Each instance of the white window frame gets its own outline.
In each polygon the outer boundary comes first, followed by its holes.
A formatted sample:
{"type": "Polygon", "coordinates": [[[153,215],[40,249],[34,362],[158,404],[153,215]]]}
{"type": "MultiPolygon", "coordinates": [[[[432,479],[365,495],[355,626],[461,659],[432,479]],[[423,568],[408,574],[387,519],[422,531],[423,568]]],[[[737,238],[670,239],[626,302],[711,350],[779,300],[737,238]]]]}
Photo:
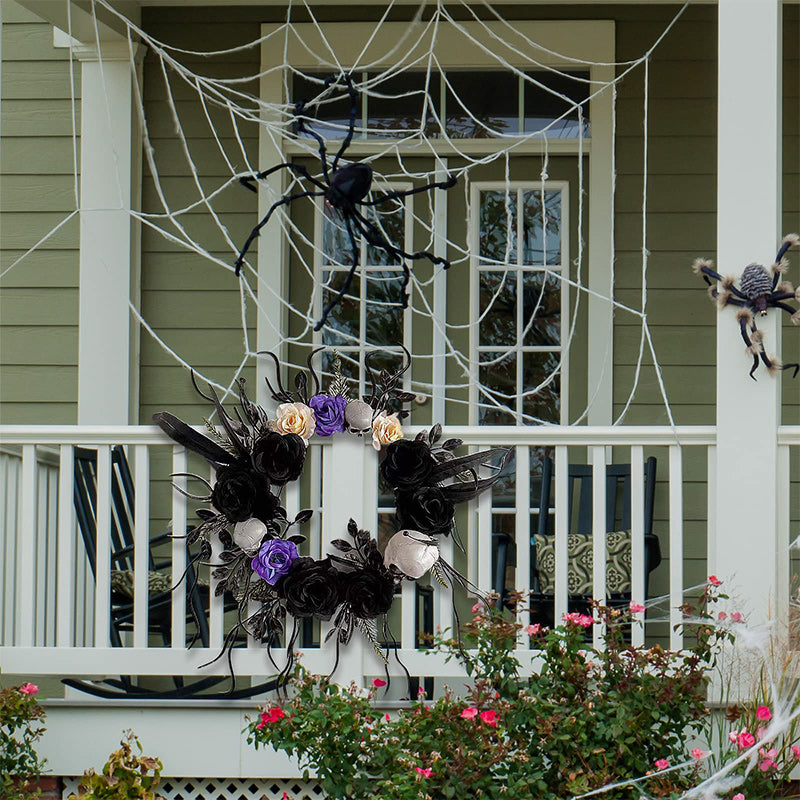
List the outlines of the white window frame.
{"type": "MultiPolygon", "coordinates": [[[[520,48],[531,50],[522,40],[505,42],[514,35],[501,22],[462,22],[459,26],[482,44],[465,47],[462,33],[448,25],[425,29],[426,23],[390,22],[377,27],[371,22],[302,23],[293,24],[285,40],[280,33],[281,47],[275,47],[276,37],[265,38],[261,47],[260,97],[270,103],[285,103],[283,57],[296,68],[307,72],[328,71],[331,49],[341,64],[368,64],[373,70],[396,60],[398,41],[409,42],[403,63],[411,63],[430,51],[431,36],[436,35],[436,56],[443,69],[489,69],[498,67],[495,55],[523,70],[536,66],[520,54],[520,48]]],[[[612,424],[613,332],[613,288],[613,93],[610,87],[590,100],[591,139],[526,139],[514,147],[514,154],[588,155],[588,202],[584,213],[588,216],[588,321],[587,386],[588,424],[603,425],[612,424]]],[[[533,55],[540,64],[564,70],[574,70],[589,61],[591,81],[606,85],[615,79],[615,22],[608,20],[514,20],[514,31],[544,48],[533,55]]],[[[258,255],[259,285],[273,287],[275,294],[264,293],[257,322],[257,348],[278,350],[278,331],[286,330],[285,311],[279,297],[285,297],[287,253],[278,221],[262,230],[258,255]]],[[[284,142],[262,125],[259,137],[259,166],[281,163],[293,155],[313,155],[309,142],[284,142]]],[[[262,217],[274,201],[284,195],[287,176],[281,170],[259,185],[259,213],[262,217]]],[[[433,374],[443,380],[446,345],[443,330],[434,323],[433,374]]],[[[436,208],[435,253],[442,256],[448,235],[441,225],[446,220],[446,192],[436,208]]],[[[475,155],[493,152],[498,145],[495,139],[459,139],[458,148],[475,155]]],[[[372,154],[386,140],[354,139],[347,154],[356,157],[372,154]]],[[[434,305],[434,316],[445,318],[447,273],[440,273],[433,289],[441,303],[434,305]]],[[[443,140],[429,140],[440,159],[456,153],[453,147],[443,140]]],[[[421,154],[418,141],[407,144],[394,143],[393,150],[406,155],[421,154]]],[[[264,23],[260,29],[264,38],[284,27],[277,23],[264,23]]],[[[434,396],[433,409],[444,410],[443,398],[434,396]]],[[[262,106],[262,119],[269,120],[272,113],[268,106],[262,106]]],[[[267,365],[259,363],[259,387],[267,365]]]]}
{"type": "MultiPolygon", "coordinates": [[[[556,273],[569,278],[570,255],[569,248],[569,181],[549,181],[511,181],[507,182],[491,181],[475,182],[471,184],[470,210],[470,356],[477,378],[480,370],[480,353],[485,352],[503,352],[516,354],[516,387],[522,392],[517,395],[514,408],[507,409],[515,416],[516,425],[529,424],[522,421],[522,394],[525,390],[522,381],[523,353],[556,352],[560,354],[560,405],[559,424],[567,424],[569,417],[568,403],[569,393],[569,349],[564,347],[569,334],[569,283],[562,279],[560,288],[561,292],[560,343],[556,347],[522,346],[520,338],[520,320],[517,318],[517,343],[514,347],[481,345],[479,325],[480,307],[480,272],[502,272],[505,268],[519,276],[525,272],[556,273]],[[560,241],[561,259],[559,265],[534,266],[522,264],[522,247],[517,245],[517,264],[481,266],[479,249],[480,221],[480,192],[503,190],[507,188],[518,194],[523,190],[546,191],[559,191],[561,195],[560,241]]],[[[470,425],[479,425],[479,403],[487,400],[478,390],[478,380],[471,380],[470,385],[470,425]]],[[[516,231],[522,230],[522,205],[517,201],[516,231]]],[[[522,284],[517,280],[517,292],[522,284]]]]}

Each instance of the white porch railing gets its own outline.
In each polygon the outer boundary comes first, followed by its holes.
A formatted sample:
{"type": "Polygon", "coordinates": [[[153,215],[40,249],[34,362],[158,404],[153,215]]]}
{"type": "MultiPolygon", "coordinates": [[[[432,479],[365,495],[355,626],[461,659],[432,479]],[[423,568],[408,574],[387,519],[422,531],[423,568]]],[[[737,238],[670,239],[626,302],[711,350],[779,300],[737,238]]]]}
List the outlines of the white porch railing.
{"type": "MultiPolygon", "coordinates": [[[[1,600],[0,665],[6,673],[69,676],[225,674],[224,663],[197,670],[220,653],[226,626],[222,598],[212,598],[208,612],[210,646],[186,648],[185,585],[177,587],[171,613],[171,643],[168,647],[148,636],[148,538],[166,528],[152,528],[164,496],[173,531],[183,531],[196,504],[167,488],[169,473],[187,472],[186,450],[171,443],[154,427],[0,426],[2,477],[5,487],[4,531],[0,549],[1,600]],[[111,446],[119,444],[125,446],[135,482],[133,629],[121,647],[110,647],[110,594],[111,446]],[[73,503],[73,458],[76,445],[98,450],[96,578],[89,569],[73,503]],[[159,454],[170,456],[169,467],[151,475],[150,462],[159,454]]],[[[669,610],[669,633],[661,624],[661,637],[680,647],[680,635],[673,630],[686,589],[714,570],[706,555],[715,551],[715,429],[711,427],[488,427],[446,429],[446,435],[461,438],[469,447],[512,446],[516,454],[509,478],[468,508],[460,534],[467,544],[467,559],[459,564],[483,590],[492,588],[492,530],[501,522],[512,528],[516,542],[515,586],[521,593],[530,590],[530,537],[537,496],[531,490],[531,474],[542,448],[549,448],[554,458],[555,512],[555,619],[567,610],[567,472],[569,463],[589,463],[593,468],[594,596],[605,597],[605,466],[608,460],[632,464],[632,598],[644,603],[644,461],[647,454],[658,456],[655,526],[666,561],[650,584],[667,596],[661,607],[669,610]]],[[[308,528],[310,555],[318,557],[328,551],[324,543],[342,536],[349,515],[375,533],[380,514],[392,511],[379,505],[377,453],[360,439],[313,440],[302,485],[289,486],[284,500],[291,518],[302,506],[316,511],[308,528]]],[[[399,605],[399,658],[411,673],[445,678],[459,673],[457,667],[416,649],[414,584],[406,583],[399,605]]],[[[800,454],[800,429],[786,427],[778,430],[780,482],[775,489],[781,523],[777,542],[789,545],[791,453],[800,454]]],[[[341,680],[383,673],[384,666],[370,650],[354,640],[336,676],[341,680]]],[[[257,676],[273,673],[260,643],[252,640],[233,650],[236,675],[257,676]]],[[[435,588],[434,622],[444,628],[454,625],[451,594],[435,588]]],[[[304,663],[313,670],[327,674],[333,664],[332,652],[303,644],[304,663]]],[[[171,543],[172,581],[176,585],[185,567],[185,542],[175,538],[171,543]]],[[[758,576],[788,588],[789,557],[780,575],[758,576]]],[[[447,539],[441,545],[445,559],[461,558],[447,539]]],[[[632,632],[634,643],[644,642],[645,632],[639,625],[632,632]]],[[[388,669],[401,675],[402,669],[393,658],[388,669]]],[[[280,664],[281,650],[272,652],[280,664]]]]}

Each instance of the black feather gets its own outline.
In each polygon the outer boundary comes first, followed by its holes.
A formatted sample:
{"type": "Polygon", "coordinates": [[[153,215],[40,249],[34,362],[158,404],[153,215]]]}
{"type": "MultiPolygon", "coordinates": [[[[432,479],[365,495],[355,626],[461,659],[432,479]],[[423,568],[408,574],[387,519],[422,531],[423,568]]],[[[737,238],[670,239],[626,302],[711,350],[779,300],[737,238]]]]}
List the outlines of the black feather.
{"type": "Polygon", "coordinates": [[[231,465],[237,461],[235,456],[210,439],[196,431],[173,415],[168,412],[157,412],[152,418],[154,423],[160,427],[170,438],[188,449],[201,455],[210,463],[216,467],[231,465]]]}

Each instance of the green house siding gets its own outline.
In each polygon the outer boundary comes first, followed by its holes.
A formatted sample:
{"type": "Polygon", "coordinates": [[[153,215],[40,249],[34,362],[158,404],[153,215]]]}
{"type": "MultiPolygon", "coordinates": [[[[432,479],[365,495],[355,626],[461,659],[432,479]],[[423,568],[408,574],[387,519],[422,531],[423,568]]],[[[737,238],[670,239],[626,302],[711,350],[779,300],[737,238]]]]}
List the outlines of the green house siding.
{"type": "MultiPolygon", "coordinates": [[[[73,124],[68,51],[53,47],[53,28],[11,0],[2,2],[2,100],[0,162],[0,272],[6,269],[76,208],[73,149],[73,124]]],[[[78,294],[78,220],[77,215],[0,280],[0,422],[5,423],[75,423],[77,418],[78,294]]],[[[80,98],[80,68],[74,67],[76,97],[80,98]]],[[[80,131],[79,102],[75,118],[76,131],[80,131]]]]}

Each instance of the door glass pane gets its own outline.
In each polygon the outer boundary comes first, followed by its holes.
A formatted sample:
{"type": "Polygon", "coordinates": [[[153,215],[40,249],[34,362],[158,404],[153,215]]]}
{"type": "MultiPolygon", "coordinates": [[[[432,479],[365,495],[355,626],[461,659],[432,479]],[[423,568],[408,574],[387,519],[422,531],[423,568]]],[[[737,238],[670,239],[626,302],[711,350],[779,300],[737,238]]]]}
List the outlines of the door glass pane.
{"type": "Polygon", "coordinates": [[[397,346],[403,342],[403,311],[401,307],[403,295],[401,271],[371,271],[366,274],[366,332],[365,341],[378,346],[397,346]]]}
{"type": "Polygon", "coordinates": [[[522,413],[536,419],[525,419],[524,424],[535,424],[536,420],[553,423],[558,423],[560,419],[560,375],[556,375],[547,385],[537,389],[552,374],[559,364],[559,353],[552,352],[548,353],[523,353],[523,390],[525,394],[523,398],[522,407],[522,413]]]}
{"type": "Polygon", "coordinates": [[[545,261],[545,245],[546,247],[546,262],[548,266],[561,264],[561,190],[545,190],[544,195],[544,205],[542,201],[542,193],[540,189],[523,191],[523,211],[522,215],[523,233],[523,264],[528,265],[543,265],[545,261]],[[546,237],[543,236],[543,227],[546,227],[546,237]]]}
{"type": "MultiPolygon", "coordinates": [[[[377,207],[362,207],[362,213],[376,229],[379,236],[388,244],[399,249],[403,249],[405,229],[405,208],[401,201],[389,201],[377,207]]],[[[366,253],[366,264],[372,266],[400,265],[400,258],[396,255],[388,252],[382,248],[367,244],[366,253]]],[[[372,197],[380,197],[381,192],[375,192],[372,197]]]]}
{"type": "Polygon", "coordinates": [[[489,396],[479,392],[477,401],[479,405],[479,424],[496,425],[512,425],[516,423],[514,414],[516,390],[516,353],[486,352],[480,354],[479,382],[489,396]]]}
{"type": "Polygon", "coordinates": [[[523,276],[523,291],[522,295],[523,313],[523,333],[522,337],[524,346],[559,346],[561,338],[561,297],[560,280],[543,272],[524,271],[523,276]]]}
{"type": "MultiPolygon", "coordinates": [[[[360,290],[360,279],[359,275],[354,275],[349,288],[345,295],[328,318],[327,326],[333,330],[323,329],[323,343],[330,346],[355,344],[354,340],[341,336],[337,332],[347,333],[357,341],[360,337],[360,304],[359,300],[360,290]]],[[[323,272],[323,280],[325,284],[322,294],[322,300],[323,306],[327,305],[344,284],[347,274],[346,270],[337,270],[332,273],[328,271],[323,272]]]]}
{"type": "Polygon", "coordinates": [[[502,263],[516,263],[516,236],[517,194],[515,190],[507,192],[498,189],[480,192],[479,245],[479,259],[502,263]]]}
{"type": "Polygon", "coordinates": [[[486,271],[480,270],[480,293],[479,304],[481,319],[479,328],[481,345],[500,346],[515,346],[517,342],[516,322],[517,318],[517,276],[515,270],[499,271],[486,271]]]}
{"type": "Polygon", "coordinates": [[[347,266],[352,265],[353,253],[353,247],[341,218],[337,212],[326,211],[323,218],[323,260],[325,264],[335,264],[347,266]]]}

